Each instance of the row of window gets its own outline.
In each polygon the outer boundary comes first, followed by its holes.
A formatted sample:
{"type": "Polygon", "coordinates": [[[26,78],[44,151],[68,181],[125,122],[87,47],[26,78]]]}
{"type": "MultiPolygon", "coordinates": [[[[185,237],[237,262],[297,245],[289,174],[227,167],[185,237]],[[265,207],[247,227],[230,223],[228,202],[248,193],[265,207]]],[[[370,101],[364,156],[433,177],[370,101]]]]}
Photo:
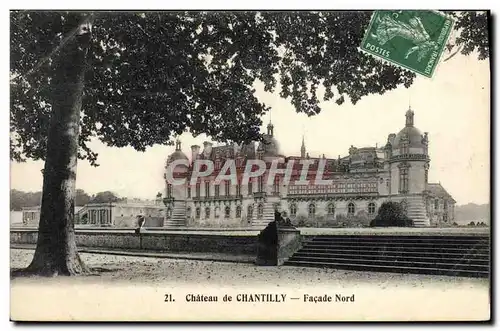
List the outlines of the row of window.
{"type": "MultiPolygon", "coordinates": [[[[310,217],[315,215],[316,213],[316,206],[314,203],[310,203],[308,207],[308,213],[310,217]]],[[[335,206],[332,202],[327,205],[327,211],[328,215],[333,216],[335,215],[335,206]]],[[[356,211],[356,208],[354,203],[350,202],[347,206],[348,211],[348,215],[354,215],[356,211]]],[[[376,210],[376,205],[372,202],[368,204],[368,213],[371,215],[375,214],[376,210]]],[[[296,216],[297,212],[297,205],[295,204],[291,204],[290,207],[290,214],[292,217],[296,216]]]]}
{"type": "MultiPolygon", "coordinates": [[[[308,207],[308,213],[310,217],[315,216],[316,212],[316,205],[312,202],[308,207]]],[[[329,216],[335,216],[335,205],[331,202],[327,207],[327,212],[329,216]]],[[[355,203],[348,203],[348,215],[354,215],[356,211],[355,203]]],[[[371,215],[375,214],[376,210],[376,205],[372,202],[368,204],[368,213],[371,215]]],[[[257,217],[258,219],[262,218],[264,209],[263,203],[257,206],[257,217]]],[[[290,216],[295,217],[297,214],[297,204],[290,204],[290,216]]],[[[251,204],[247,209],[247,218],[252,220],[254,212],[254,208],[251,204]]],[[[212,211],[210,207],[206,207],[204,211],[204,219],[210,219],[212,211]]],[[[224,218],[231,218],[231,209],[229,205],[224,208],[224,218]]],[[[198,206],[195,210],[195,217],[197,220],[201,218],[202,209],[198,206]]],[[[240,219],[242,211],[241,206],[237,206],[235,216],[235,217],[240,219]]],[[[214,217],[219,219],[220,215],[220,208],[215,206],[214,213],[214,217]]],[[[187,208],[187,216],[191,218],[191,208],[187,208]]]]}
{"type": "MultiPolygon", "coordinates": [[[[231,181],[225,181],[223,185],[224,187],[224,192],[225,196],[229,196],[230,194],[231,181]]],[[[264,181],[263,177],[259,177],[257,181],[258,188],[258,192],[262,192],[264,189],[264,181]]],[[[275,179],[272,189],[273,193],[280,193],[279,181],[275,179]]],[[[205,182],[205,197],[210,197],[211,186],[209,182],[205,182]]],[[[201,184],[197,183],[195,187],[195,197],[201,197],[201,184]]],[[[169,198],[173,196],[172,184],[167,184],[167,197],[169,198]]],[[[220,194],[220,184],[214,186],[214,196],[219,198],[220,194]]],[[[236,188],[235,193],[237,196],[241,195],[241,184],[239,183],[234,187],[236,188]]],[[[249,181],[248,186],[248,193],[249,195],[253,193],[253,183],[249,181]]],[[[190,198],[192,197],[192,192],[191,186],[187,186],[187,197],[190,198]]]]}
{"type": "MultiPolygon", "coordinates": [[[[435,199],[434,202],[434,209],[437,210],[439,209],[439,199],[435,199]]],[[[448,209],[448,201],[445,200],[443,203],[443,207],[446,212],[448,209]]]]}
{"type": "MultiPolygon", "coordinates": [[[[204,219],[210,219],[212,211],[210,207],[206,207],[204,210],[204,219]]],[[[262,204],[259,204],[257,210],[257,218],[262,218],[264,208],[262,204]]],[[[224,209],[224,218],[231,218],[231,209],[228,205],[224,209]]],[[[253,206],[248,206],[247,213],[247,218],[252,220],[253,216],[253,206]]],[[[235,212],[235,217],[240,219],[242,210],[241,206],[237,206],[235,212]]],[[[199,206],[195,210],[195,218],[200,220],[202,210],[199,206]]],[[[214,217],[219,219],[220,215],[220,207],[215,207],[214,212],[214,217]]],[[[191,210],[189,207],[187,210],[187,216],[191,218],[191,210]]]]}
{"type": "Polygon", "coordinates": [[[318,185],[314,186],[302,185],[291,185],[289,188],[289,194],[315,194],[338,193],[343,193],[366,192],[377,192],[377,185],[376,181],[371,183],[340,183],[329,185],[318,185]]]}
{"type": "MultiPolygon", "coordinates": [[[[377,183],[342,183],[342,184],[310,186],[305,185],[289,186],[289,194],[319,194],[336,193],[377,192],[377,183]]],[[[210,182],[205,182],[205,188],[204,197],[211,197],[210,193],[211,189],[210,182]]],[[[224,192],[225,196],[230,196],[230,181],[226,181],[224,184],[224,192]]],[[[195,187],[195,197],[201,197],[201,186],[198,182],[195,187]]],[[[258,184],[258,188],[257,192],[262,192],[264,187],[262,177],[260,177],[257,183],[258,184]]],[[[272,188],[272,193],[279,193],[280,189],[279,182],[275,182],[272,188]]],[[[214,197],[220,197],[220,185],[214,185],[214,197]]],[[[172,197],[172,184],[167,184],[167,197],[172,197]]],[[[248,195],[251,195],[254,191],[252,182],[248,182],[248,195]]],[[[237,184],[235,192],[236,195],[241,195],[241,184],[237,184]]],[[[192,198],[192,190],[189,185],[187,188],[187,197],[192,198]]]]}

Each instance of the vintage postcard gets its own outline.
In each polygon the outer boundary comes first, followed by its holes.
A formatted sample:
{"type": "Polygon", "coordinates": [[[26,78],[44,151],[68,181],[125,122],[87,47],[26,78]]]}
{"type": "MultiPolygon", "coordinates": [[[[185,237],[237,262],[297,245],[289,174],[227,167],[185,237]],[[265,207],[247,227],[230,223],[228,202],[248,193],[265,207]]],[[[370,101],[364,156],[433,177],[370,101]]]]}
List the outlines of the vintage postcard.
{"type": "Polygon", "coordinates": [[[491,321],[490,122],[491,90],[490,11],[446,11],[424,10],[358,11],[58,11],[12,10],[10,14],[10,317],[12,321],[402,321],[491,321]]]}

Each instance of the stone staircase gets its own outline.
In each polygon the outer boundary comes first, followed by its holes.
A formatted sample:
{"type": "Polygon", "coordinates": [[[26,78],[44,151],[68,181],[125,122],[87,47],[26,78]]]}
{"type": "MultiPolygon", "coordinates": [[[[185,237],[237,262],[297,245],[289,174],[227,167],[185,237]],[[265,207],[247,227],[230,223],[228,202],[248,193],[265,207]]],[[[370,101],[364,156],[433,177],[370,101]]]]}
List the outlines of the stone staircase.
{"type": "MultiPolygon", "coordinates": [[[[75,215],[75,224],[81,224],[83,217],[87,214],[88,214],[88,208],[87,206],[83,206],[75,215]]],[[[87,221],[89,217],[90,216],[87,215],[87,221]]]]}
{"type": "Polygon", "coordinates": [[[264,205],[262,218],[258,218],[258,212],[259,211],[255,210],[255,217],[252,221],[251,226],[257,228],[265,228],[270,222],[274,221],[274,211],[273,202],[271,201],[267,201],[263,203],[265,204],[264,205]]]}
{"type": "Polygon", "coordinates": [[[430,220],[427,214],[426,207],[423,198],[420,196],[409,196],[406,198],[407,204],[407,214],[409,218],[413,220],[415,227],[430,227],[430,220]]]}
{"type": "Polygon", "coordinates": [[[174,201],[173,206],[172,212],[170,217],[166,217],[164,223],[164,227],[185,227],[186,225],[186,202],[184,201],[174,201]]]}
{"type": "Polygon", "coordinates": [[[321,235],[323,236],[306,237],[301,248],[284,264],[289,266],[315,267],[354,270],[388,272],[429,274],[474,277],[488,277],[490,268],[490,245],[488,236],[445,236],[441,235],[427,236],[386,236],[378,235],[374,236],[364,235],[321,235]]]}

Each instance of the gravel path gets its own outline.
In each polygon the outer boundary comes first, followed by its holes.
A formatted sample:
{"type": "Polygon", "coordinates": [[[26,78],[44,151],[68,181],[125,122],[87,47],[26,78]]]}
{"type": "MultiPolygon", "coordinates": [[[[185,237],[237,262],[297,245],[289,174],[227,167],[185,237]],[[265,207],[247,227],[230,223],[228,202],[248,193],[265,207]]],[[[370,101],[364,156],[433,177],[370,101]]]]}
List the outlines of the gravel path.
{"type": "MultiPolygon", "coordinates": [[[[81,257],[88,266],[102,271],[97,275],[70,278],[72,282],[119,282],[149,284],[167,283],[180,285],[187,284],[199,284],[231,286],[252,285],[287,286],[285,285],[302,286],[321,285],[341,287],[375,286],[381,288],[402,286],[426,288],[437,286],[441,289],[452,288],[473,288],[489,290],[489,279],[441,276],[351,271],[331,269],[307,268],[286,266],[276,267],[263,267],[250,264],[156,258],[82,253],[81,257]]],[[[34,251],[22,249],[11,249],[11,269],[26,267],[31,261],[34,251]]],[[[35,277],[21,277],[13,279],[13,282],[21,282],[40,281],[35,277]]],[[[44,278],[44,282],[50,282],[54,280],[44,278]]]]}

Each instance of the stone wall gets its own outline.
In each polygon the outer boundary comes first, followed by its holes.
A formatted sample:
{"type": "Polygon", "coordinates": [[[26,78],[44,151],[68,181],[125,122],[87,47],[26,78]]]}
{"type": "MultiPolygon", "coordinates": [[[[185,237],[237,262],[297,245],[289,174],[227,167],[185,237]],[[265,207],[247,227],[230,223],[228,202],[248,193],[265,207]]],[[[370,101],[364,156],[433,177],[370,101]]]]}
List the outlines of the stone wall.
{"type": "Polygon", "coordinates": [[[286,229],[288,228],[281,228],[283,229],[278,228],[278,234],[277,263],[278,265],[282,265],[286,261],[296,252],[301,248],[302,243],[300,231],[294,228],[286,229]]]}
{"type": "MultiPolygon", "coordinates": [[[[116,227],[136,228],[138,225],[138,221],[137,216],[116,216],[113,220],[114,223],[113,226],[116,227]]],[[[146,216],[145,219],[145,223],[144,227],[163,227],[164,223],[164,217],[152,217],[146,216]]]]}
{"type": "MultiPolygon", "coordinates": [[[[175,233],[164,231],[147,231],[137,235],[133,230],[100,230],[76,229],[76,241],[78,247],[101,248],[118,248],[123,249],[138,250],[142,249],[147,250],[175,252],[205,252],[255,255],[257,247],[257,239],[255,235],[205,234],[195,234],[175,233]]],[[[10,242],[18,244],[36,244],[37,238],[37,230],[19,229],[11,229],[10,236],[10,242]]]]}

